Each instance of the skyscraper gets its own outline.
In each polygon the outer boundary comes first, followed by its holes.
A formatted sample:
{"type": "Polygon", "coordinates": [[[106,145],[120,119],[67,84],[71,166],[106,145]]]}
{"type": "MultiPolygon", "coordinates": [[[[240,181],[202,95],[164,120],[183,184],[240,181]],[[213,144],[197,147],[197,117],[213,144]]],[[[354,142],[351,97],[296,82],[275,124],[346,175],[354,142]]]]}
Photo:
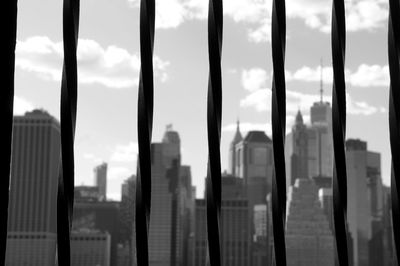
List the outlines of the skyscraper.
{"type": "Polygon", "coordinates": [[[107,188],[107,163],[103,162],[103,163],[99,165],[94,168],[94,173],[96,184],[97,188],[98,186],[99,194],[102,200],[106,200],[107,188]]]}
{"type": "Polygon", "coordinates": [[[313,104],[310,109],[311,119],[311,124],[305,125],[300,110],[296,116],[295,122],[291,132],[286,136],[285,151],[286,170],[287,182],[287,187],[294,184],[296,179],[305,177],[313,179],[318,177],[323,184],[330,180],[324,180],[331,178],[333,166],[333,146],[331,114],[332,114],[329,102],[323,102],[322,93],[321,89],[321,100],[313,104]]]}
{"type": "Polygon", "coordinates": [[[229,151],[229,173],[233,175],[235,175],[237,159],[236,158],[236,144],[237,144],[243,140],[240,130],[240,124],[238,119],[237,124],[237,126],[234,138],[233,139],[230,144],[229,151]]]}
{"type": "MultiPolygon", "coordinates": [[[[236,143],[235,148],[236,153],[235,158],[236,159],[234,176],[238,177],[242,180],[243,184],[244,197],[248,202],[248,222],[250,230],[249,236],[250,250],[250,254],[253,254],[253,245],[254,225],[253,221],[254,217],[253,212],[254,206],[258,204],[266,204],[266,197],[271,188],[273,169],[273,161],[272,140],[262,131],[249,131],[243,140],[236,143]]],[[[232,143],[235,143],[236,136],[232,143]]],[[[250,255],[250,264],[252,259],[250,255]]],[[[223,192],[224,194],[224,188],[222,188],[223,192]]]]}
{"type": "Polygon", "coordinates": [[[285,152],[286,157],[290,159],[286,161],[286,166],[287,186],[294,185],[295,180],[298,178],[309,178],[308,163],[309,158],[308,153],[308,129],[304,123],[302,114],[299,110],[296,116],[295,123],[292,128],[292,132],[288,134],[286,139],[285,152]]]}
{"type": "Polygon", "coordinates": [[[7,249],[6,258],[6,265],[28,265],[37,266],[54,265],[56,245],[56,208],[60,153],[60,126],[57,120],[42,110],[35,110],[22,116],[14,116],[13,144],[10,193],[7,249]]]}
{"type": "Polygon", "coordinates": [[[190,232],[189,218],[191,217],[190,211],[194,210],[194,199],[193,189],[191,185],[191,179],[190,168],[187,166],[181,166],[180,141],[179,135],[169,124],[165,133],[161,143],[152,143],[151,147],[152,169],[152,200],[149,241],[149,265],[155,266],[178,265],[189,265],[183,260],[189,260],[190,251],[184,241],[189,238],[190,232]],[[192,210],[189,209],[192,205],[192,210]]]}
{"type": "Polygon", "coordinates": [[[383,254],[380,254],[383,247],[379,247],[379,241],[373,241],[375,245],[371,245],[373,238],[379,230],[379,226],[383,224],[383,201],[384,197],[381,176],[381,161],[379,153],[368,151],[366,142],[358,139],[350,139],[346,141],[346,156],[348,180],[347,185],[348,208],[347,212],[348,224],[348,229],[352,239],[353,258],[352,259],[353,265],[377,265],[371,261],[374,257],[383,259],[383,254]]]}

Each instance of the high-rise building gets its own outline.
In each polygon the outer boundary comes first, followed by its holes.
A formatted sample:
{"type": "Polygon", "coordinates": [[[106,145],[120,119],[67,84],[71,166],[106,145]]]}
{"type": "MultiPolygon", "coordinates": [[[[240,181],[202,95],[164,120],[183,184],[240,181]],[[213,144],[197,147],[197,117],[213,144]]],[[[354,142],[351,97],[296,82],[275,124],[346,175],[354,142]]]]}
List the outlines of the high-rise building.
{"type": "Polygon", "coordinates": [[[323,183],[323,187],[327,180],[329,184],[332,175],[333,163],[333,142],[332,133],[331,108],[329,102],[323,102],[321,93],[321,101],[316,103],[310,108],[311,118],[311,125],[306,125],[300,112],[296,115],[295,124],[292,128],[292,131],[286,136],[285,153],[287,184],[287,188],[293,184],[297,178],[306,178],[317,179],[323,183]]]}
{"type": "MultiPolygon", "coordinates": [[[[250,182],[252,178],[259,177],[263,177],[267,183],[269,187],[271,183],[273,164],[272,141],[263,131],[250,131],[243,140],[235,145],[236,149],[236,159],[235,172],[233,175],[238,177],[243,178],[245,186],[250,182]]],[[[265,195],[264,200],[265,202],[265,195]]]]}
{"type": "Polygon", "coordinates": [[[287,186],[292,186],[297,178],[309,178],[308,163],[309,159],[308,152],[308,130],[303,120],[302,113],[301,115],[300,109],[296,115],[295,124],[292,128],[292,132],[286,137],[285,154],[289,160],[286,160],[286,166],[287,186]]]}
{"type": "Polygon", "coordinates": [[[381,176],[381,159],[379,153],[368,151],[367,147],[367,143],[358,139],[348,139],[346,143],[347,183],[347,190],[348,204],[347,208],[348,229],[352,239],[352,259],[353,265],[376,265],[376,259],[383,261],[383,251],[382,247],[383,243],[379,238],[383,237],[382,232],[383,228],[383,201],[384,197],[381,176]]]}
{"type": "Polygon", "coordinates": [[[190,219],[193,215],[194,207],[194,193],[191,183],[190,167],[181,165],[180,142],[179,134],[169,125],[165,133],[161,143],[154,143],[151,145],[152,181],[152,202],[149,239],[149,265],[155,266],[176,265],[189,265],[190,258],[192,253],[189,249],[190,243],[184,241],[189,241],[191,232],[195,229],[190,226],[190,219]]]}
{"type": "Polygon", "coordinates": [[[331,125],[320,123],[313,123],[308,129],[308,174],[310,178],[317,177],[332,177],[333,161],[333,141],[331,125]]]}
{"type": "MultiPolygon", "coordinates": [[[[249,131],[244,139],[235,144],[235,171],[233,175],[237,177],[241,180],[243,193],[243,198],[248,200],[248,222],[250,230],[249,238],[250,248],[250,254],[253,254],[253,247],[254,225],[253,218],[254,220],[253,209],[256,204],[265,204],[267,195],[271,190],[271,186],[273,170],[273,159],[272,140],[262,131],[249,131]]],[[[239,139],[237,133],[232,143],[234,143],[239,139]]],[[[230,179],[223,179],[222,182],[226,182],[230,179]]],[[[224,195],[224,185],[223,183],[222,192],[224,195]]],[[[250,256],[250,263],[252,263],[252,256],[250,256]]],[[[235,186],[232,187],[226,191],[232,190],[235,186]]]]}
{"type": "Polygon", "coordinates": [[[240,124],[238,119],[237,124],[237,126],[235,134],[233,139],[230,144],[229,151],[229,173],[233,175],[235,175],[236,171],[236,166],[237,162],[236,155],[236,144],[237,144],[243,140],[243,138],[240,131],[240,124]]]}
{"type": "MultiPolygon", "coordinates": [[[[250,226],[248,222],[249,210],[247,199],[222,199],[221,208],[221,237],[220,235],[222,250],[221,256],[222,258],[222,266],[246,266],[251,265],[250,262],[250,226]]],[[[195,217],[196,221],[195,240],[195,257],[194,266],[203,266],[207,265],[207,255],[208,253],[206,223],[206,201],[203,199],[196,199],[196,213],[195,217]]]]}
{"type": "Polygon", "coordinates": [[[318,102],[314,102],[313,106],[310,109],[311,124],[321,123],[324,124],[328,124],[328,125],[332,123],[332,112],[331,107],[329,102],[323,102],[323,100],[322,100],[318,102]]]}
{"type": "Polygon", "coordinates": [[[22,116],[14,116],[14,128],[13,132],[11,178],[6,259],[6,265],[28,265],[37,266],[54,265],[56,246],[56,208],[60,153],[60,126],[58,121],[43,110],[35,110],[22,116]]]}
{"type": "Polygon", "coordinates": [[[313,180],[306,178],[296,179],[295,185],[289,188],[287,207],[286,240],[287,265],[301,265],[320,266],[318,265],[333,266],[335,263],[335,257],[334,238],[327,218],[322,209],[318,200],[318,192],[313,180]]]}
{"type": "Polygon", "coordinates": [[[71,234],[71,265],[76,266],[110,266],[110,255],[111,237],[108,232],[88,231],[73,231],[71,234]]]}
{"type": "Polygon", "coordinates": [[[100,196],[102,200],[106,200],[107,196],[107,163],[103,162],[105,163],[103,163],[99,165],[94,168],[94,173],[96,185],[98,187],[99,193],[100,196]]]}
{"type": "Polygon", "coordinates": [[[119,243],[118,251],[124,255],[124,257],[119,256],[118,264],[125,265],[119,260],[123,258],[128,261],[126,265],[134,265],[133,262],[136,257],[136,242],[134,238],[135,222],[135,207],[136,185],[136,175],[131,176],[125,180],[121,186],[121,199],[119,217],[121,224],[120,230],[121,234],[121,243],[119,243]]]}

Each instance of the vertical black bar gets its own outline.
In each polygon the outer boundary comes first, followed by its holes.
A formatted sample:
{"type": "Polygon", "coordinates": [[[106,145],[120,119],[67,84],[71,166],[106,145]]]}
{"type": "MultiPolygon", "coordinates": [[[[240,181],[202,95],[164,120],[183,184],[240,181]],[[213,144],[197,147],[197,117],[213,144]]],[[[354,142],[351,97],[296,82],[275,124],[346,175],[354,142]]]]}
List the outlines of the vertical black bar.
{"type": "Polygon", "coordinates": [[[141,68],[139,80],[138,99],[138,142],[139,154],[136,196],[136,210],[135,214],[136,224],[136,234],[137,264],[140,266],[145,266],[149,265],[148,248],[148,238],[150,218],[151,196],[151,142],[153,118],[153,96],[154,92],[153,75],[153,58],[155,19],[155,0],[141,0],[140,9],[140,40],[141,68]]]}
{"type": "Polygon", "coordinates": [[[274,175],[272,181],[272,213],[274,240],[274,248],[276,261],[276,265],[282,266],[286,265],[285,231],[286,217],[286,185],[285,158],[284,154],[286,121],[286,99],[285,76],[285,68],[284,64],[285,56],[286,34],[286,23],[285,0],[274,0],[272,12],[272,49],[273,71],[272,94],[272,110],[271,114],[272,124],[272,132],[274,163],[274,175]]]}
{"type": "Polygon", "coordinates": [[[2,45],[0,64],[1,68],[0,75],[0,79],[4,85],[0,90],[0,123],[2,126],[2,136],[0,139],[0,176],[1,174],[0,183],[0,264],[4,264],[5,260],[7,237],[8,204],[9,198],[10,167],[11,161],[12,138],[13,118],[14,83],[15,56],[17,21],[17,0],[6,0],[3,4],[0,13],[2,29],[2,45]]]}
{"type": "Polygon", "coordinates": [[[207,115],[208,149],[209,154],[207,179],[206,184],[207,220],[208,245],[209,261],[211,266],[218,266],[222,265],[220,234],[221,195],[221,176],[220,153],[221,122],[222,114],[222,89],[221,66],[222,37],[223,23],[223,7],[222,0],[209,0],[208,25],[208,43],[209,65],[208,99],[207,102],[207,115]]]}
{"type": "Polygon", "coordinates": [[[73,214],[74,188],[74,143],[76,120],[77,96],[77,59],[76,54],[78,38],[79,22],[79,0],[64,0],[63,5],[63,39],[64,59],[61,88],[60,122],[61,128],[61,161],[59,173],[59,179],[57,201],[57,239],[58,265],[63,266],[70,266],[70,232],[72,224],[73,214]]]}
{"type": "Polygon", "coordinates": [[[345,12],[344,0],[333,0],[331,34],[332,56],[334,80],[333,79],[332,102],[332,113],[334,157],[334,164],[332,185],[333,191],[334,224],[335,232],[336,248],[338,255],[338,261],[340,266],[349,266],[347,236],[347,177],[346,162],[345,145],[346,123],[346,94],[344,66],[345,62],[345,45],[346,41],[345,12]]]}
{"type": "Polygon", "coordinates": [[[399,204],[400,182],[400,103],[400,0],[389,0],[389,12],[388,51],[389,61],[390,83],[389,115],[390,140],[392,159],[391,186],[392,218],[396,253],[399,261],[400,255],[400,208],[399,204]]]}

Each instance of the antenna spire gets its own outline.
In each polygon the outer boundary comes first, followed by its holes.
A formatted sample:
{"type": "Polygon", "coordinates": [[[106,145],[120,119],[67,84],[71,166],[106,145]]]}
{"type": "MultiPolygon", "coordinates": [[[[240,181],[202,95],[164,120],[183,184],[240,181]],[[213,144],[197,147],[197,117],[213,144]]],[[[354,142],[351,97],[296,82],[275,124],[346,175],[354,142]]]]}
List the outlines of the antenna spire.
{"type": "Polygon", "coordinates": [[[323,59],[321,56],[320,63],[320,102],[323,103],[323,59]]]}

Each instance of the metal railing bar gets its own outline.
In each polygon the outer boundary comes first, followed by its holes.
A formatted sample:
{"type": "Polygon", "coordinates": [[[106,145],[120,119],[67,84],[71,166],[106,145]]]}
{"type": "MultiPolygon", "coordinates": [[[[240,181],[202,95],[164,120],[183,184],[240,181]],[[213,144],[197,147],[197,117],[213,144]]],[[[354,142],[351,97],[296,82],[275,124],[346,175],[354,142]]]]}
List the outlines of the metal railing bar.
{"type": "Polygon", "coordinates": [[[15,56],[17,23],[17,0],[8,0],[3,3],[1,10],[2,40],[1,58],[0,62],[1,66],[0,76],[3,86],[0,90],[0,121],[2,129],[2,137],[0,141],[0,176],[0,226],[0,264],[4,266],[6,253],[7,237],[8,207],[9,198],[10,172],[12,148],[13,111],[14,91],[15,56]]]}
{"type": "Polygon", "coordinates": [[[153,75],[153,56],[154,42],[155,20],[155,0],[141,0],[140,5],[140,44],[141,66],[139,81],[138,96],[138,142],[139,154],[136,193],[135,223],[136,229],[136,251],[137,265],[141,266],[145,266],[149,265],[149,258],[148,241],[150,217],[151,199],[151,144],[153,117],[153,107],[154,101],[153,96],[154,92],[153,75]]]}
{"type": "Polygon", "coordinates": [[[390,142],[392,161],[391,184],[392,220],[396,255],[399,261],[400,255],[400,208],[399,204],[400,182],[400,102],[400,0],[389,0],[389,12],[388,35],[388,51],[390,83],[389,106],[389,120],[390,142]]]}
{"type": "Polygon", "coordinates": [[[346,124],[346,95],[345,74],[344,70],[345,58],[346,29],[345,24],[345,8],[343,0],[333,0],[332,13],[331,36],[333,72],[332,109],[333,146],[334,148],[334,163],[332,184],[333,194],[333,200],[334,222],[336,247],[338,258],[338,262],[340,266],[349,266],[347,238],[348,240],[347,221],[347,178],[346,161],[345,146],[346,124]]]}
{"type": "Polygon", "coordinates": [[[207,101],[207,121],[208,143],[208,165],[206,191],[207,215],[207,224],[208,246],[209,261],[211,266],[218,266],[222,265],[220,233],[221,217],[221,174],[220,151],[221,126],[222,110],[222,89],[221,66],[222,37],[223,25],[223,5],[222,0],[210,0],[208,14],[208,44],[209,66],[208,96],[207,101]]]}
{"type": "Polygon", "coordinates": [[[285,161],[284,151],[286,131],[286,96],[285,73],[285,65],[286,27],[286,23],[285,0],[274,0],[272,11],[272,37],[271,35],[272,47],[273,75],[272,90],[272,109],[271,113],[272,129],[273,152],[274,158],[274,174],[272,180],[272,214],[274,241],[275,260],[277,265],[282,266],[286,265],[285,229],[286,219],[286,184],[285,161]]]}
{"type": "Polygon", "coordinates": [[[79,19],[79,14],[80,0],[64,0],[63,5],[63,42],[64,58],[61,87],[60,121],[61,133],[61,160],[59,170],[59,178],[57,200],[57,241],[58,265],[63,266],[70,266],[70,232],[72,224],[73,214],[74,190],[74,143],[76,123],[77,99],[77,58],[76,54],[78,41],[79,19]]]}

